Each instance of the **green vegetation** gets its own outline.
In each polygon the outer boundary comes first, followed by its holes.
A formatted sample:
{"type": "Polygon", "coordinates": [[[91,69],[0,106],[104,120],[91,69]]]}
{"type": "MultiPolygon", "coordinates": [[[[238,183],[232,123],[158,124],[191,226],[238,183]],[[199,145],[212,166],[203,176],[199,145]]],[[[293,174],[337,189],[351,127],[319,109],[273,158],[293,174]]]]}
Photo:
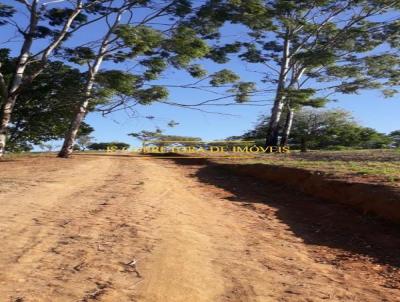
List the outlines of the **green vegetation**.
{"type": "Polygon", "coordinates": [[[331,95],[338,93],[353,94],[362,89],[381,89],[386,97],[396,95],[400,76],[399,70],[400,62],[397,50],[399,46],[398,31],[400,23],[389,21],[390,13],[399,8],[399,1],[268,1],[258,0],[236,1],[224,0],[226,1],[213,1],[215,11],[229,11],[229,21],[242,23],[248,27],[250,39],[242,43],[242,48],[237,49],[242,60],[263,67],[264,80],[266,84],[274,83],[275,89],[269,97],[273,98],[273,104],[265,135],[266,145],[286,145],[290,136],[294,116],[304,107],[321,107],[331,99],[331,95]],[[373,53],[385,40],[394,49],[381,53],[373,53]],[[317,88],[315,82],[320,82],[317,88]]]}
{"type": "MultiPolygon", "coordinates": [[[[337,109],[329,110],[320,110],[302,109],[294,117],[291,136],[287,143],[294,149],[300,149],[304,152],[309,149],[320,150],[372,149],[393,147],[398,145],[398,131],[395,131],[388,135],[382,134],[371,128],[363,127],[357,123],[349,112],[337,109]]],[[[262,116],[259,122],[254,129],[236,138],[245,139],[250,139],[262,142],[264,137],[268,133],[269,121],[270,118],[262,116]]]]}
{"type": "Polygon", "coordinates": [[[142,143],[142,147],[153,146],[161,147],[172,146],[195,146],[203,144],[201,138],[184,136],[170,135],[163,134],[163,132],[160,128],[155,131],[142,131],[138,133],[133,133],[127,134],[133,137],[140,140],[142,143]]]}
{"type": "MultiPolygon", "coordinates": [[[[8,145],[7,150],[11,152],[30,151],[34,144],[39,145],[50,140],[64,138],[65,134],[68,129],[68,124],[73,115],[71,108],[75,108],[79,102],[82,96],[82,89],[84,81],[84,75],[77,69],[72,68],[62,62],[56,61],[49,64],[30,86],[20,92],[19,99],[14,108],[8,135],[8,145]]],[[[9,79],[11,76],[11,71],[14,67],[16,61],[8,56],[8,52],[4,51],[2,58],[4,69],[8,71],[5,75],[9,79]]],[[[78,135],[84,135],[93,131],[92,127],[83,122],[78,135]]],[[[107,100],[97,97],[97,105],[107,100]]],[[[93,111],[95,106],[91,106],[88,111],[93,111]]]]}
{"type": "MultiPolygon", "coordinates": [[[[217,87],[231,83],[231,93],[236,94],[238,102],[246,100],[247,94],[254,87],[247,83],[241,83],[238,76],[226,69],[209,74],[195,61],[208,56],[216,42],[209,39],[210,35],[218,37],[219,22],[209,20],[208,26],[198,26],[205,17],[198,13],[206,1],[196,4],[186,0],[156,1],[152,0],[138,1],[124,0],[120,1],[106,0],[95,1],[89,0],[81,0],[74,2],[57,1],[55,8],[47,3],[37,0],[32,0],[30,4],[24,1],[16,1],[15,6],[0,4],[0,26],[17,27],[16,33],[20,36],[21,41],[13,50],[20,55],[14,58],[0,58],[0,157],[5,153],[6,141],[10,142],[9,128],[13,125],[14,110],[21,106],[25,109],[24,95],[33,86],[39,87],[44,83],[43,74],[49,72],[48,65],[52,64],[51,57],[56,56],[63,59],[63,64],[70,66],[80,66],[75,78],[75,90],[70,93],[73,97],[67,103],[61,95],[51,95],[49,91],[43,101],[48,106],[49,97],[66,105],[69,111],[64,116],[62,128],[64,143],[59,153],[59,157],[67,157],[72,153],[77,137],[85,132],[80,130],[87,113],[96,108],[105,114],[127,107],[131,108],[137,105],[148,105],[155,101],[166,102],[170,92],[167,87],[153,82],[162,78],[169,69],[183,70],[187,72],[188,77],[199,78],[199,81],[208,81],[209,87],[217,87]],[[86,34],[87,40],[76,39],[75,33],[97,22],[96,38],[86,34]],[[14,20],[15,14],[22,9],[21,15],[26,17],[26,30],[17,25],[22,20],[14,20]]],[[[28,149],[29,142],[40,143],[60,136],[49,132],[48,136],[35,138],[29,137],[25,145],[20,143],[22,149],[28,149]]],[[[60,126],[58,121],[44,120],[51,128],[60,126]]],[[[9,49],[1,49],[1,54],[8,53],[9,49]]],[[[7,151],[13,151],[16,147],[8,146],[7,151]]],[[[58,106],[48,111],[58,110],[58,106]]],[[[170,105],[179,105],[170,101],[170,105]]],[[[41,114],[34,119],[41,119],[41,114]]],[[[53,77],[58,76],[55,70],[53,77]]]]}
{"type": "Polygon", "coordinates": [[[324,173],[333,177],[344,178],[351,178],[375,183],[378,182],[387,183],[391,185],[400,185],[400,150],[382,150],[377,150],[330,151],[313,151],[308,153],[294,152],[285,155],[280,154],[261,155],[253,159],[242,159],[235,163],[242,164],[255,164],[255,163],[279,166],[297,168],[324,173]]]}
{"type": "MultiPolygon", "coordinates": [[[[58,157],[69,157],[73,150],[85,150],[89,145],[88,136],[93,129],[83,121],[89,112],[97,111],[105,115],[120,110],[135,111],[137,106],[148,106],[156,102],[168,105],[199,110],[205,106],[250,105],[264,106],[259,102],[272,102],[271,114],[263,116],[256,128],[239,138],[256,140],[260,144],[271,146],[289,146],[305,151],[311,149],[344,150],[348,149],[400,147],[400,129],[387,135],[357,124],[347,112],[340,110],[318,110],[341,94],[354,94],[367,89],[380,90],[383,98],[397,95],[400,82],[400,24],[397,17],[400,11],[399,0],[352,0],[344,1],[272,0],[202,0],[198,1],[178,0],[159,1],[155,0],[105,0],[51,1],[29,0],[0,5],[0,24],[6,34],[4,48],[0,48],[0,158],[6,152],[28,151],[35,145],[49,151],[48,141],[65,138],[58,157]],[[170,100],[170,87],[207,92],[212,95],[210,99],[187,103],[170,100]],[[219,68],[215,64],[227,64],[233,58],[240,59],[246,64],[254,66],[258,75],[257,83],[242,80],[242,75],[225,65],[219,68]],[[183,71],[190,81],[171,83],[174,71],[183,71]],[[233,31],[240,28],[243,33],[239,38],[235,35],[224,35],[227,27],[233,31]],[[95,27],[96,33],[89,34],[95,27]]],[[[148,131],[130,135],[142,140],[148,135],[163,141],[182,140],[200,142],[200,138],[173,136],[148,131]]],[[[170,126],[179,124],[171,120],[170,126]]]]}

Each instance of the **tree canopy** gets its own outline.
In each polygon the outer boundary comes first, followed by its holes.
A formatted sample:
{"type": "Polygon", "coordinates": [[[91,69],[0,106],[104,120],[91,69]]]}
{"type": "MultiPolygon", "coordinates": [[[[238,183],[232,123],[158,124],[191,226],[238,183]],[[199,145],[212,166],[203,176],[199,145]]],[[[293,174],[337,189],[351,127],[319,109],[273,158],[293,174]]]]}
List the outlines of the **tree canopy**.
{"type": "Polygon", "coordinates": [[[305,106],[317,108],[322,106],[336,93],[352,94],[362,89],[382,89],[387,96],[397,93],[393,86],[398,85],[398,56],[386,53],[370,53],[386,42],[389,37],[398,42],[395,32],[399,24],[393,16],[400,5],[396,0],[371,1],[367,0],[359,1],[352,0],[344,1],[290,1],[286,0],[266,1],[261,0],[227,1],[210,1],[209,6],[215,11],[213,14],[217,20],[225,20],[246,25],[249,30],[248,39],[221,47],[214,55],[222,60],[226,58],[226,53],[237,52],[242,60],[259,66],[259,73],[263,74],[263,82],[268,85],[265,90],[265,98],[273,101],[269,128],[267,135],[267,144],[274,145],[278,144],[279,127],[283,127],[289,136],[293,117],[296,111],[305,106]],[[283,110],[288,110],[289,115],[282,117],[283,110]],[[281,119],[286,119],[287,123],[280,123],[281,119]]]}
{"type": "MultiPolygon", "coordinates": [[[[83,97],[82,90],[84,79],[84,75],[77,69],[72,68],[59,61],[48,64],[44,71],[28,86],[19,94],[19,101],[15,105],[8,134],[8,140],[7,151],[28,151],[35,145],[51,140],[63,138],[68,128],[68,122],[72,116],[71,108],[75,108],[83,97]]],[[[15,59],[8,57],[5,50],[0,50],[3,54],[2,60],[3,64],[3,72],[6,77],[10,77],[12,74],[7,72],[12,70],[15,63],[15,59]]],[[[94,130],[88,124],[84,123],[80,130],[80,135],[87,134],[94,130]]],[[[31,68],[28,69],[27,74],[31,73],[31,68]]],[[[99,104],[102,99],[98,99],[99,104]]],[[[94,109],[93,105],[90,110],[94,109]]]]}
{"type": "MultiPolygon", "coordinates": [[[[53,139],[65,138],[59,157],[66,157],[70,155],[79,136],[86,137],[92,129],[84,121],[88,113],[97,110],[106,115],[118,110],[130,110],[156,102],[201,111],[201,106],[258,105],[253,98],[257,96],[272,104],[271,114],[263,123],[267,145],[301,144],[295,140],[302,136],[312,148],[334,147],[333,138],[340,137],[345,147],[351,143],[344,140],[345,134],[338,117],[334,118],[331,111],[304,110],[321,108],[340,94],[355,94],[364,89],[382,90],[384,98],[397,95],[400,79],[399,33],[400,25],[398,20],[400,4],[398,0],[330,0],[314,1],[298,0],[203,0],[199,1],[177,0],[94,0],[50,1],[30,0],[0,3],[0,27],[14,30],[19,40],[13,47],[12,57],[8,48],[0,49],[0,157],[4,152],[8,140],[7,150],[28,150],[32,144],[40,144],[53,139]],[[309,129],[305,117],[308,113],[324,124],[329,122],[325,118],[333,118],[330,132],[324,131],[325,141],[318,137],[317,142],[298,131],[301,127],[309,129]],[[170,87],[188,89],[212,93],[215,97],[195,103],[171,99],[170,87]],[[253,66],[258,76],[257,83],[245,80],[227,65],[232,57],[240,58],[247,66],[253,66]],[[172,72],[183,72],[192,83],[172,83],[172,72]],[[244,29],[242,36],[224,37],[225,26],[244,29]],[[213,66],[208,70],[210,62],[224,65],[220,68],[213,66]]],[[[385,138],[352,122],[347,113],[341,112],[342,119],[347,120],[346,131],[358,147],[356,136],[370,142],[375,147],[387,145],[385,138]]],[[[163,140],[185,140],[185,137],[170,136],[156,131],[152,134],[163,140]]],[[[152,135],[151,130],[134,135],[152,135]]],[[[11,36],[5,47],[15,42],[11,36]]],[[[320,128],[312,132],[315,138],[320,128]]],[[[174,120],[170,125],[179,125],[174,120]]]]}
{"type": "MultiPolygon", "coordinates": [[[[308,109],[303,109],[298,112],[294,118],[292,134],[289,144],[294,148],[298,148],[304,151],[308,149],[335,149],[339,150],[342,148],[364,148],[368,149],[388,147],[393,142],[393,138],[368,127],[364,127],[357,123],[349,112],[339,109],[324,110],[308,109]]],[[[262,140],[265,135],[268,131],[269,121],[269,117],[262,116],[254,129],[239,137],[245,139],[262,140]]]]}
{"type": "Polygon", "coordinates": [[[128,135],[140,140],[144,146],[142,147],[151,146],[163,147],[172,146],[193,146],[202,145],[203,143],[201,138],[197,137],[184,136],[163,134],[163,131],[160,129],[156,129],[156,131],[143,131],[136,133],[132,133],[128,134],[128,135]]]}
{"type": "Polygon", "coordinates": [[[101,142],[99,143],[93,143],[87,146],[88,149],[91,150],[101,151],[112,150],[127,150],[130,146],[129,144],[122,142],[101,142]]]}

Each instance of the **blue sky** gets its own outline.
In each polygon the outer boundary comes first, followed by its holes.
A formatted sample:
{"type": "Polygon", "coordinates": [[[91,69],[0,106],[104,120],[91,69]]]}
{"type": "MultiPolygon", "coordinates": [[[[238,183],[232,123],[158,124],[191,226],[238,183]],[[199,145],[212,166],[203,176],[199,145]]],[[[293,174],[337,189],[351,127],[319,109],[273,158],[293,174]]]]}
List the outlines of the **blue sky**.
{"type": "MultiPolygon", "coordinates": [[[[229,136],[238,135],[251,128],[255,123],[259,115],[269,113],[271,106],[260,107],[244,106],[233,106],[222,110],[217,108],[210,108],[219,112],[232,114],[233,116],[210,114],[160,104],[156,104],[145,107],[140,107],[138,110],[141,116],[151,115],[157,117],[153,121],[142,117],[134,118],[129,117],[125,112],[120,112],[104,117],[97,113],[90,113],[86,121],[96,129],[93,135],[98,141],[109,141],[114,140],[132,143],[135,141],[126,134],[132,132],[138,132],[142,130],[153,130],[157,127],[164,129],[170,134],[201,137],[205,140],[223,139],[229,136]],[[177,127],[169,128],[166,124],[172,119],[180,123],[177,127]]],[[[341,95],[336,102],[329,104],[327,108],[341,108],[352,112],[354,116],[362,125],[374,128],[381,132],[387,133],[400,128],[399,114],[400,110],[400,103],[398,98],[384,99],[378,92],[370,91],[355,95],[341,95]]],[[[178,92],[173,93],[180,100],[190,99],[199,97],[199,93],[186,91],[178,92]]]]}
{"type": "MultiPolygon", "coordinates": [[[[123,111],[117,112],[104,117],[99,113],[90,113],[85,120],[96,129],[92,135],[98,141],[122,141],[135,144],[133,139],[126,134],[133,132],[138,132],[142,130],[153,130],[159,127],[169,134],[200,137],[206,140],[222,139],[229,136],[238,135],[252,128],[260,114],[269,114],[271,107],[268,101],[271,100],[271,94],[256,98],[260,100],[266,100],[267,102],[261,106],[257,106],[201,107],[202,110],[218,112],[220,114],[213,114],[156,103],[148,106],[138,106],[134,116],[123,111]],[[180,124],[172,128],[168,127],[167,124],[172,119],[180,124]],[[153,120],[146,119],[145,116],[155,116],[153,120]]],[[[383,98],[379,91],[363,91],[358,95],[334,95],[338,101],[328,104],[327,108],[341,108],[352,112],[354,116],[362,125],[374,128],[381,132],[387,133],[394,130],[400,129],[400,121],[399,117],[400,107],[399,96],[387,99],[383,98]]],[[[259,74],[249,71],[255,69],[260,71],[260,67],[244,63],[233,57],[229,63],[224,65],[213,64],[209,61],[200,61],[210,73],[217,71],[223,68],[228,68],[241,75],[242,81],[254,81],[261,85],[259,74]]],[[[182,103],[193,103],[215,97],[215,95],[203,91],[190,89],[170,88],[170,100],[182,103]]],[[[184,83],[190,83],[194,81],[184,71],[168,70],[159,84],[180,85],[184,83]]],[[[226,41],[237,39],[246,39],[244,27],[228,25],[223,29],[223,36],[226,41]]],[[[74,43],[79,44],[93,38],[102,31],[101,25],[93,25],[75,37],[74,43]]],[[[0,43],[6,41],[14,32],[13,28],[1,27],[0,43]]],[[[19,40],[9,43],[5,43],[0,47],[10,47],[15,55],[19,45],[19,40]]],[[[129,62],[118,66],[108,63],[103,65],[103,68],[129,68],[129,62]]],[[[19,23],[23,24],[25,18],[22,14],[18,16],[19,23]]],[[[37,43],[34,48],[40,49],[41,45],[37,43]]],[[[2,3],[14,3],[14,1],[7,0],[2,3]]]]}
{"type": "MultiPolygon", "coordinates": [[[[272,94],[267,94],[252,99],[267,100],[259,106],[249,105],[243,105],[224,107],[207,106],[200,109],[207,111],[215,111],[222,114],[211,114],[157,103],[149,106],[137,106],[138,117],[130,117],[126,112],[120,112],[104,117],[97,113],[90,113],[87,120],[97,130],[93,133],[98,141],[104,141],[117,140],[131,143],[135,141],[126,134],[146,130],[153,130],[159,127],[169,134],[200,137],[206,140],[223,139],[230,136],[239,135],[252,128],[261,114],[270,114],[272,94]],[[180,123],[172,129],[167,124],[171,119],[180,123]],[[144,116],[155,116],[155,120],[148,120],[144,116]]],[[[371,127],[381,132],[388,133],[394,130],[400,129],[400,120],[398,116],[400,109],[400,96],[389,98],[384,98],[381,92],[370,90],[351,95],[336,94],[332,97],[337,100],[328,104],[326,108],[340,108],[350,111],[358,122],[364,126],[371,127]]],[[[260,82],[261,76],[253,71],[263,71],[259,66],[243,62],[232,55],[230,62],[222,65],[207,61],[199,61],[211,73],[226,68],[234,71],[241,76],[242,81],[254,81],[261,88],[266,86],[260,82]]],[[[194,103],[216,97],[214,95],[197,90],[177,89],[170,89],[171,100],[183,103],[194,103]]],[[[169,70],[165,76],[166,80],[158,82],[173,85],[194,82],[186,73],[173,70],[169,70]]],[[[246,30],[240,26],[227,25],[223,29],[223,35],[228,42],[234,39],[242,40],[246,38],[246,30]]]]}

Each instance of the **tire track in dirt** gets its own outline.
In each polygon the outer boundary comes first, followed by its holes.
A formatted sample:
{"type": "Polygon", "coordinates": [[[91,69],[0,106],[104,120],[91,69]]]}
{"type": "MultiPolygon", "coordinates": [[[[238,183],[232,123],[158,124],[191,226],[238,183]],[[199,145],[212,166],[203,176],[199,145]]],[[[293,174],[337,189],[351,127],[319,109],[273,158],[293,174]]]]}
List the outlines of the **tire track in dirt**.
{"type": "MultiPolygon", "coordinates": [[[[253,189],[251,180],[239,179],[231,184],[225,174],[216,174],[207,181],[199,177],[200,166],[181,166],[171,161],[117,156],[78,155],[68,161],[51,158],[32,159],[24,164],[27,170],[21,169],[20,162],[13,163],[17,169],[9,162],[2,171],[7,174],[7,182],[26,183],[31,172],[35,171],[34,185],[16,187],[13,192],[0,191],[0,238],[2,246],[0,253],[0,301],[36,302],[87,302],[94,301],[189,302],[306,301],[399,301],[400,292],[398,288],[386,288],[360,263],[351,270],[318,261],[312,248],[291,230],[279,217],[277,207],[259,203],[264,199],[281,199],[280,194],[286,194],[288,198],[304,198],[288,192],[274,191],[269,188],[262,196],[248,194],[239,201],[232,191],[217,185],[218,178],[229,183],[229,187],[242,186],[245,191],[253,189]]],[[[334,250],[327,247],[325,255],[334,254],[334,250]]]]}
{"type": "Polygon", "coordinates": [[[3,247],[0,257],[2,266],[8,268],[0,273],[0,297],[18,301],[91,301],[101,299],[131,301],[135,283],[140,281],[136,268],[129,264],[141,253],[149,253],[153,241],[139,235],[142,225],[136,225],[142,218],[148,221],[151,216],[151,208],[137,208],[135,196],[140,189],[140,173],[132,160],[101,158],[87,163],[71,160],[71,168],[47,175],[53,177],[62,185],[46,184],[37,186],[27,193],[25,187],[21,190],[23,194],[19,195],[17,190],[11,194],[2,194],[2,198],[7,199],[5,206],[8,212],[4,213],[1,222],[8,227],[1,230],[3,247]],[[23,204],[34,205],[31,210],[24,208],[23,204]],[[6,203],[9,197],[13,196],[13,201],[6,203]]]}
{"type": "MultiPolygon", "coordinates": [[[[150,173],[158,181],[149,183],[141,196],[146,200],[157,200],[161,213],[153,223],[158,226],[158,236],[163,240],[145,260],[144,279],[138,289],[140,301],[297,301],[400,301],[398,288],[385,288],[376,274],[372,276],[370,270],[365,271],[367,263],[362,263],[357,267],[352,265],[352,270],[345,270],[340,267],[317,261],[310,247],[289,228],[277,215],[277,209],[266,204],[260,204],[260,196],[251,195],[250,190],[246,200],[231,202],[237,198],[230,192],[211,184],[211,178],[207,183],[197,177],[200,167],[193,166],[185,167],[179,166],[171,161],[149,160],[143,174],[150,173]],[[169,189],[168,193],[162,194],[165,188],[169,189]],[[161,201],[156,196],[162,196],[161,201]]],[[[305,198],[290,191],[286,192],[267,190],[261,199],[283,199],[279,194],[286,194],[285,198],[305,198]]],[[[253,189],[250,184],[251,180],[239,178],[237,182],[231,183],[231,187],[242,186],[245,191],[253,189]]],[[[336,254],[333,249],[323,255],[336,254]]],[[[217,178],[225,178],[223,171],[217,178]]]]}

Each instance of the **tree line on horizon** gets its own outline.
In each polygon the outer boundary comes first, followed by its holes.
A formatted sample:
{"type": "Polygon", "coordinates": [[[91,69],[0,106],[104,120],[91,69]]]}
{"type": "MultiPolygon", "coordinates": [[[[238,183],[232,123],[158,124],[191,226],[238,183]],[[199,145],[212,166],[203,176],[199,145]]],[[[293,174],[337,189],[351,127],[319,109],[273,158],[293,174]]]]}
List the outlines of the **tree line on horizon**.
{"type": "MultiPolygon", "coordinates": [[[[296,149],[305,152],[309,150],[329,150],[336,151],[352,149],[369,149],[400,148],[400,130],[393,131],[387,134],[381,133],[372,128],[360,125],[354,118],[350,112],[340,109],[308,109],[304,108],[296,112],[293,119],[292,132],[288,142],[292,149],[296,149]]],[[[270,116],[262,115],[259,118],[254,128],[241,135],[228,138],[230,140],[251,140],[258,144],[263,144],[267,133],[270,121],[270,116]]]]}
{"type": "MultiPolygon", "coordinates": [[[[372,128],[360,125],[354,118],[351,113],[342,109],[310,109],[302,108],[296,115],[293,120],[292,133],[289,142],[290,149],[305,152],[309,150],[325,150],[338,151],[343,150],[366,149],[400,148],[400,130],[395,130],[388,134],[381,133],[372,128]]],[[[141,148],[152,147],[190,147],[201,148],[208,150],[212,147],[224,147],[226,151],[233,151],[235,147],[247,147],[259,146],[261,147],[265,145],[265,138],[268,131],[270,116],[262,115],[259,118],[253,129],[247,131],[241,135],[229,137],[223,140],[213,141],[204,141],[198,137],[171,135],[158,128],[154,131],[143,130],[139,132],[131,133],[129,135],[139,140],[142,144],[141,148]]],[[[101,151],[114,150],[122,150],[129,151],[130,145],[126,143],[114,141],[110,142],[94,142],[92,137],[88,135],[82,135],[73,149],[81,151],[90,150],[101,151]]]]}
{"type": "MultiPolygon", "coordinates": [[[[400,37],[400,0],[297,0],[208,0],[200,1],[178,0],[161,1],[153,0],[74,0],[68,1],[17,0],[0,3],[0,31],[13,32],[0,51],[0,158],[6,151],[28,150],[31,144],[40,144],[49,140],[65,138],[58,156],[69,157],[78,138],[89,134],[93,129],[84,122],[85,115],[95,110],[107,114],[114,111],[159,102],[179,107],[217,106],[235,104],[247,105],[256,103],[255,96],[272,102],[271,114],[264,114],[261,132],[266,145],[301,144],[303,149],[308,147],[294,139],[299,136],[298,130],[308,111],[304,108],[322,108],[338,94],[354,94],[365,89],[380,90],[385,98],[396,95],[400,79],[400,62],[399,49],[400,37]],[[191,85],[178,83],[172,87],[195,89],[217,90],[222,96],[194,104],[187,104],[169,100],[168,85],[155,84],[155,80],[162,80],[170,69],[185,71],[195,81],[191,85]],[[205,59],[224,66],[234,56],[260,69],[261,79],[257,83],[242,81],[236,71],[224,68],[210,74],[201,64],[205,59]],[[222,33],[225,26],[245,26],[246,38],[227,41],[222,33]],[[16,38],[22,41],[12,48],[6,46],[16,38]],[[92,41],[90,31],[96,34],[92,41]],[[88,39],[82,42],[82,34],[88,39]]],[[[369,136],[353,125],[353,135],[369,136]]],[[[306,144],[323,148],[327,145],[311,143],[309,139],[306,144]]],[[[343,119],[349,118],[343,111],[343,119]]]]}

